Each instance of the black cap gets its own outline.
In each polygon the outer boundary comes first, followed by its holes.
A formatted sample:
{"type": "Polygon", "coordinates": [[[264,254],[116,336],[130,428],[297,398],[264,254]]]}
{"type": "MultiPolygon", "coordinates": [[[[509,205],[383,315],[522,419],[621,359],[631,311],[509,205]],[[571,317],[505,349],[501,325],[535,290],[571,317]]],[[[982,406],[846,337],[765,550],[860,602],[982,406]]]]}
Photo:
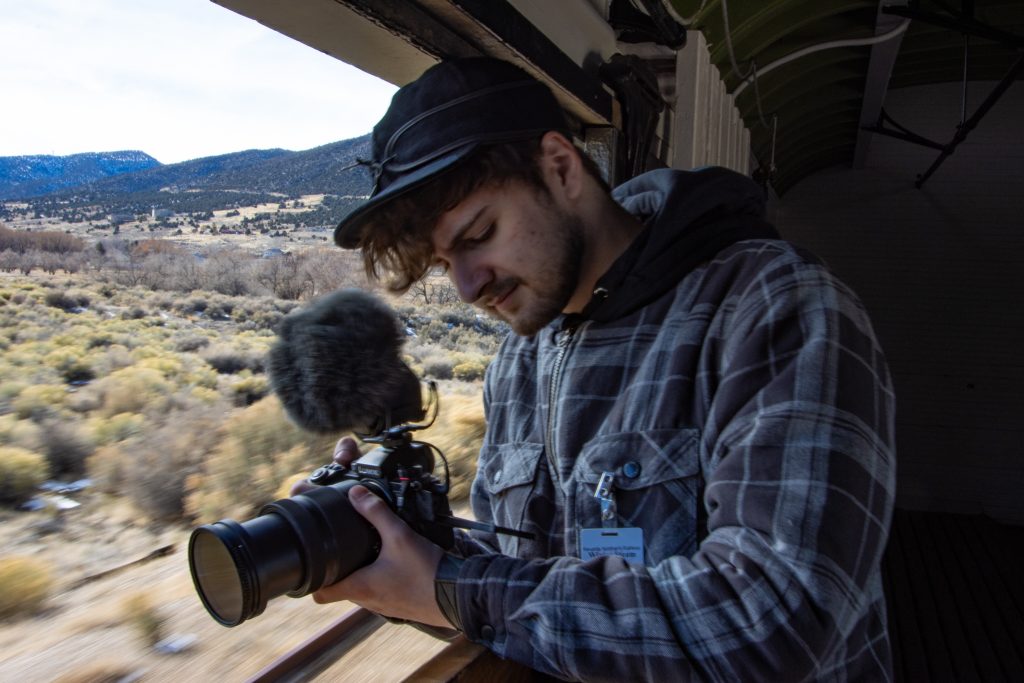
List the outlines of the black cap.
{"type": "Polygon", "coordinates": [[[552,130],[568,134],[568,123],[550,89],[515,65],[489,57],[476,57],[445,61],[428,69],[422,76],[397,91],[386,114],[374,128],[372,136],[372,161],[364,162],[372,168],[375,181],[369,200],[344,218],[335,230],[334,239],[339,246],[352,249],[359,245],[363,231],[377,209],[398,196],[425,183],[465,159],[479,146],[539,137],[552,130]]]}

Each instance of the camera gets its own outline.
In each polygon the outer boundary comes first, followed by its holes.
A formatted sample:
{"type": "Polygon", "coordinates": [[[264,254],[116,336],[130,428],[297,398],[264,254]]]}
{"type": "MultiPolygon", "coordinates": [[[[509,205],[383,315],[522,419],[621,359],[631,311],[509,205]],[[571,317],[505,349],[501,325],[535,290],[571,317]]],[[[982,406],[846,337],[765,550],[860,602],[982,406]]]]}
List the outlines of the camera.
{"type": "MultiPolygon", "coordinates": [[[[266,504],[253,519],[241,523],[228,519],[195,528],[189,540],[189,566],[194,585],[205,608],[216,621],[230,628],[262,613],[271,599],[281,596],[302,597],[338,581],[376,560],[382,546],[378,532],[352,506],[347,495],[353,486],[362,485],[385,501],[412,529],[447,551],[454,546],[454,528],[472,529],[533,539],[533,534],[453,516],[447,496],[449,489],[448,465],[442,453],[430,443],[412,440],[411,432],[432,425],[438,409],[436,385],[429,384],[433,414],[428,424],[402,424],[390,428],[396,413],[391,412],[377,425],[374,435],[359,435],[364,442],[380,445],[345,467],[333,462],[317,469],[307,479],[318,487],[288,498],[266,504]],[[444,482],[433,475],[435,452],[440,456],[445,472],[444,482]]],[[[425,413],[421,410],[401,413],[403,419],[425,413]]]]}
{"type": "MultiPolygon", "coordinates": [[[[453,517],[448,500],[447,462],[445,482],[433,476],[435,446],[411,440],[411,432],[429,425],[404,424],[361,439],[380,445],[345,467],[334,463],[316,469],[308,480],[318,488],[265,505],[254,519],[241,523],[228,519],[194,529],[189,541],[189,563],[193,582],[204,607],[217,622],[230,627],[263,613],[269,600],[282,595],[301,597],[340,580],[376,559],[382,546],[377,532],[350,504],[348,494],[352,486],[361,485],[384,500],[411,528],[446,550],[454,545],[454,526],[472,527],[480,525],[453,517]]],[[[432,390],[436,415],[436,388],[432,390]]]]}

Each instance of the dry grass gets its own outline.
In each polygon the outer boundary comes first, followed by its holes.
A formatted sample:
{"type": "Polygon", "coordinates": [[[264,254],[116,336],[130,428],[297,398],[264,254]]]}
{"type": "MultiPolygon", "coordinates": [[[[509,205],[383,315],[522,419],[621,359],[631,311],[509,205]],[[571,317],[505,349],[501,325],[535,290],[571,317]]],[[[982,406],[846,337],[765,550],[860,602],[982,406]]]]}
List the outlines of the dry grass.
{"type": "Polygon", "coordinates": [[[52,569],[48,564],[35,558],[20,556],[0,557],[0,619],[37,613],[52,592],[52,569]]]}
{"type": "MultiPolygon", "coordinates": [[[[309,601],[275,600],[265,615],[236,629],[223,629],[204,613],[192,589],[183,553],[192,524],[227,516],[248,519],[259,505],[285,495],[289,481],[328,461],[336,438],[310,438],[288,422],[274,396],[264,396],[267,380],[259,360],[274,338],[266,323],[290,308],[278,301],[201,292],[180,296],[82,279],[0,275],[0,424],[0,448],[18,448],[44,463],[47,452],[71,474],[83,456],[96,483],[87,493],[73,495],[83,506],[66,512],[14,513],[0,506],[0,548],[19,556],[31,556],[51,569],[48,598],[0,625],[0,681],[101,681],[143,675],[145,680],[238,680],[251,674],[340,615],[343,606],[317,607],[309,601]],[[78,580],[137,559],[167,543],[174,543],[179,553],[79,587],[78,580]],[[157,632],[165,636],[194,633],[200,640],[196,649],[175,657],[154,653],[149,645],[157,632]],[[90,301],[85,311],[46,304],[47,293],[63,289],[79,292],[90,301]],[[246,364],[235,374],[219,374],[206,355],[222,351],[246,364]],[[85,368],[94,375],[85,385],[69,384],[69,378],[85,368]],[[123,596],[147,595],[151,603],[125,608],[123,596]],[[161,626],[144,626],[138,614],[161,626]],[[46,430],[60,423],[62,434],[46,430]]],[[[444,308],[415,306],[404,312],[413,331],[405,350],[415,370],[431,362],[453,374],[459,364],[485,365],[496,344],[474,316],[461,309],[427,335],[418,333],[444,314],[444,308]]],[[[451,464],[454,502],[466,497],[484,427],[478,382],[445,381],[439,423],[416,437],[432,441],[445,452],[451,464]]],[[[416,653],[428,654],[431,646],[419,642],[402,664],[414,662],[416,653]]],[[[37,468],[27,490],[33,489],[46,464],[37,468]]]]}

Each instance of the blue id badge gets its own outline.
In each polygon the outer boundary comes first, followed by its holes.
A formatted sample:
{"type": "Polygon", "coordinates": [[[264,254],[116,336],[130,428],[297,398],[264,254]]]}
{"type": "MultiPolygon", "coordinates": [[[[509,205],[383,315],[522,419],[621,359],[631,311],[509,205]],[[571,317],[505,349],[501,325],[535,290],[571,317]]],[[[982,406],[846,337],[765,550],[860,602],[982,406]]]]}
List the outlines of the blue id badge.
{"type": "Polygon", "coordinates": [[[579,543],[581,559],[587,560],[602,556],[618,556],[630,563],[644,565],[643,529],[634,527],[632,528],[600,528],[580,529],[579,534],[579,543]]]}

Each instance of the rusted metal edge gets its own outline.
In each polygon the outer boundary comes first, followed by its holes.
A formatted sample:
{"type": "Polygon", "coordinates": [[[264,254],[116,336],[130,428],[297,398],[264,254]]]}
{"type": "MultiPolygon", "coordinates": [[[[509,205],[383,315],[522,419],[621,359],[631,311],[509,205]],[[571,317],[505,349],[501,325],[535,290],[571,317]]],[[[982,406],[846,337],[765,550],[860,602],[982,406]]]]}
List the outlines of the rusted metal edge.
{"type": "Polygon", "coordinates": [[[464,637],[461,637],[451,643],[407,677],[403,679],[403,683],[447,683],[454,679],[482,655],[489,651],[484,647],[471,642],[464,637]]]}
{"type": "Polygon", "coordinates": [[[330,666],[367,636],[386,623],[384,618],[363,608],[355,607],[337,621],[299,646],[276,660],[249,679],[247,683],[289,683],[309,680],[330,666]]]}

